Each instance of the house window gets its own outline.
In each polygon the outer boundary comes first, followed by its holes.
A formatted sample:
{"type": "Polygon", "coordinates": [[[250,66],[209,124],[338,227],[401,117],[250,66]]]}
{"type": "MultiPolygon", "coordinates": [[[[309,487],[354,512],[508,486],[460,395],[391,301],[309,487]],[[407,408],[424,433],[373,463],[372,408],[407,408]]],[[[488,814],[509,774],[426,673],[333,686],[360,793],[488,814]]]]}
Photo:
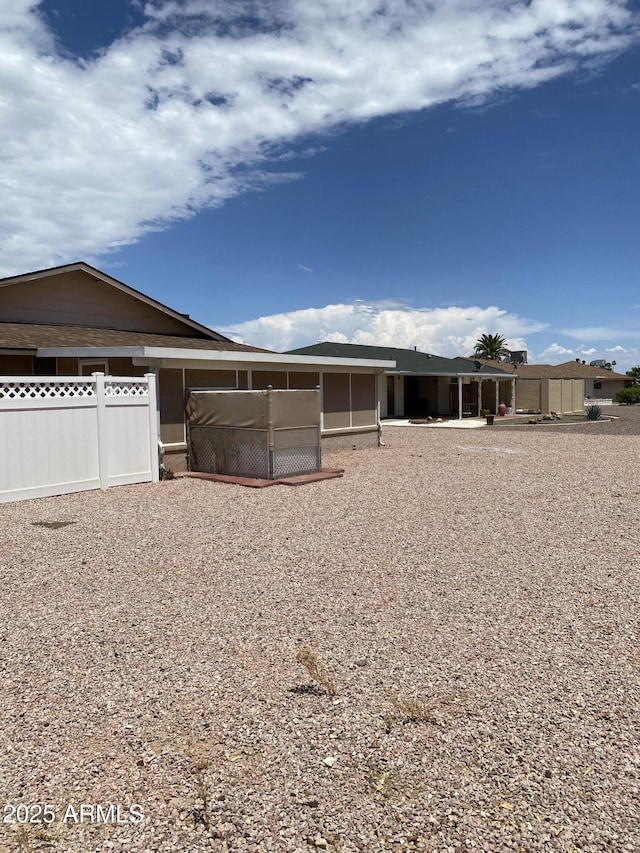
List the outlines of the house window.
{"type": "Polygon", "coordinates": [[[41,375],[52,376],[57,374],[57,361],[55,357],[34,357],[33,362],[33,375],[41,375]]]}
{"type": "Polygon", "coordinates": [[[601,381],[595,381],[594,384],[594,390],[598,390],[601,389],[602,385],[601,381]]]}

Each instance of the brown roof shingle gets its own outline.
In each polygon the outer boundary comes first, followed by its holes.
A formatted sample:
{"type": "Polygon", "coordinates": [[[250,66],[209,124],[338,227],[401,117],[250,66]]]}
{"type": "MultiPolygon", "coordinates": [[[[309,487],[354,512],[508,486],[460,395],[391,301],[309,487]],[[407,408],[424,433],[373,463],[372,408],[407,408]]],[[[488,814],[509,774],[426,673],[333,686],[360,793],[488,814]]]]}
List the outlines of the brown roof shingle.
{"type": "Polygon", "coordinates": [[[533,379],[546,378],[587,379],[602,380],[621,380],[630,381],[629,377],[606,369],[593,367],[582,362],[570,361],[555,365],[547,364],[515,364],[494,361],[487,359],[480,359],[484,365],[498,367],[516,376],[533,379]]]}
{"type": "Polygon", "coordinates": [[[11,323],[1,322],[0,327],[0,349],[29,349],[67,347],[165,347],[172,348],[265,353],[271,351],[225,340],[219,341],[205,338],[176,336],[151,333],[73,326],[65,326],[11,323]]]}

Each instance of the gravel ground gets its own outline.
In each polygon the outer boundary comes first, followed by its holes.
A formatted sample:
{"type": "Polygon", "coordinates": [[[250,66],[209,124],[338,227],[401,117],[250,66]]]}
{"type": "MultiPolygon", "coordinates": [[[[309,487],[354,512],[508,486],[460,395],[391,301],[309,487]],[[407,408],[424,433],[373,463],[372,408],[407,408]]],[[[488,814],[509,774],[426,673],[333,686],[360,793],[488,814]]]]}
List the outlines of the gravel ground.
{"type": "MultiPolygon", "coordinates": [[[[640,850],[639,577],[637,538],[640,503],[637,435],[615,434],[605,425],[588,428],[445,430],[384,428],[385,448],[326,456],[325,463],[346,467],[344,478],[299,487],[257,490],[186,479],[0,506],[0,598],[4,618],[0,633],[0,788],[10,806],[49,804],[52,825],[5,823],[0,832],[0,851],[163,851],[616,851],[640,850]],[[314,678],[296,658],[303,647],[319,659],[314,678]],[[120,804],[120,825],[106,808],[120,804]]],[[[25,816],[5,807],[3,820],[25,816]]]]}

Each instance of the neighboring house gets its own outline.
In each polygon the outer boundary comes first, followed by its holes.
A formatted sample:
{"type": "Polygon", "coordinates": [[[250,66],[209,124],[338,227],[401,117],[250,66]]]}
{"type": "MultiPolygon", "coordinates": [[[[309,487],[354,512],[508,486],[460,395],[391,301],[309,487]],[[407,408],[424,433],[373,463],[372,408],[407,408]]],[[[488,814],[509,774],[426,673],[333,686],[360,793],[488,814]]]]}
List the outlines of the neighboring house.
{"type": "Polygon", "coordinates": [[[371,359],[395,361],[395,367],[387,368],[379,378],[378,396],[381,404],[381,417],[408,417],[477,415],[484,408],[495,414],[499,404],[503,403],[508,407],[515,407],[515,382],[501,366],[480,365],[479,370],[472,361],[462,358],[449,359],[411,349],[325,342],[292,350],[290,354],[301,356],[371,359]]]}
{"type": "Polygon", "coordinates": [[[545,412],[554,411],[565,414],[583,411],[585,398],[615,399],[617,391],[634,382],[630,378],[606,369],[593,367],[578,360],[565,362],[557,365],[543,364],[516,364],[483,360],[484,365],[498,366],[516,377],[516,391],[519,409],[545,412]]]}
{"type": "Polygon", "coordinates": [[[80,262],[0,280],[0,375],[88,375],[96,371],[119,376],[136,376],[154,372],[157,378],[159,405],[159,438],[165,449],[167,465],[177,470],[184,467],[186,450],[185,396],[188,389],[264,389],[269,385],[277,389],[322,388],[322,444],[347,445],[377,445],[378,431],[377,375],[393,363],[386,360],[308,357],[279,354],[235,342],[87,264],[80,262]]]}
{"type": "Polygon", "coordinates": [[[581,361],[570,361],[555,366],[555,375],[563,377],[573,375],[583,378],[585,383],[585,398],[611,399],[615,402],[617,392],[623,388],[634,384],[634,380],[627,376],[602,367],[595,367],[586,364],[581,361]]]}

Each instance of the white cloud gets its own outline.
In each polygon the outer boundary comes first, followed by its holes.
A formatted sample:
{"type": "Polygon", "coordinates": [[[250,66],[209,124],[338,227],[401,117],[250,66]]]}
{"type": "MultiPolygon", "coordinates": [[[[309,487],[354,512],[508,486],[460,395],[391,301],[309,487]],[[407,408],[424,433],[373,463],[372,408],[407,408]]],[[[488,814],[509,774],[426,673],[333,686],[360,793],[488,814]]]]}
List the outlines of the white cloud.
{"type": "Polygon", "coordinates": [[[640,347],[628,347],[626,348],[619,346],[604,350],[607,354],[607,360],[616,360],[615,372],[623,373],[631,368],[640,364],[640,347]]]}
{"type": "Polygon", "coordinates": [[[403,307],[383,307],[359,301],[353,304],[339,304],[272,315],[251,320],[220,330],[225,334],[249,344],[279,351],[284,351],[326,340],[378,346],[410,347],[444,356],[470,355],[479,336],[484,333],[498,333],[505,336],[508,348],[527,349],[525,335],[541,331],[546,328],[546,324],[524,319],[496,307],[451,307],[428,309],[414,309],[403,307]]]}
{"type": "Polygon", "coordinates": [[[640,363],[640,348],[635,347],[627,348],[618,345],[604,348],[586,347],[582,345],[573,349],[568,348],[556,343],[552,343],[540,352],[535,353],[529,362],[557,364],[578,358],[588,363],[597,359],[603,359],[607,361],[617,360],[615,371],[623,373],[631,367],[640,363]]]}
{"type": "Polygon", "coordinates": [[[577,353],[574,349],[567,348],[555,342],[548,346],[543,350],[535,355],[535,361],[538,363],[543,363],[555,364],[567,361],[577,357],[577,353]]]}
{"type": "Polygon", "coordinates": [[[321,133],[347,122],[425,108],[451,100],[474,103],[506,89],[530,87],[627,48],[637,36],[637,19],[621,0],[434,0],[429,4],[412,0],[313,0],[187,0],[146,4],[146,23],[89,60],[75,60],[58,52],[35,0],[0,0],[0,231],[0,271],[4,274],[102,253],[237,194],[297,175],[269,174],[268,167],[291,143],[309,133],[321,133]],[[259,29],[247,30],[247,15],[261,22],[259,29]]]}
{"type": "Polygon", "coordinates": [[[629,338],[637,338],[640,332],[636,330],[622,329],[610,327],[583,327],[572,329],[562,329],[561,333],[569,337],[580,340],[601,341],[608,341],[612,339],[629,338]]]}

